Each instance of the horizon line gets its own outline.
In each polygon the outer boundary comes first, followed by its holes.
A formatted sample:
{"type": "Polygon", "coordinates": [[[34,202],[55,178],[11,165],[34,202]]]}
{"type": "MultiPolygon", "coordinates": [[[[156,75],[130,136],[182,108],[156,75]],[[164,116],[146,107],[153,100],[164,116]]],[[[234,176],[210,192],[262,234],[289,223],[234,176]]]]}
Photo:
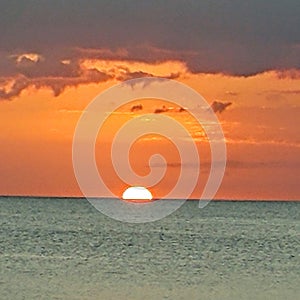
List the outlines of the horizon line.
{"type": "MultiPolygon", "coordinates": [[[[153,198],[154,201],[161,200],[176,200],[197,201],[211,201],[232,202],[300,202],[300,199],[255,199],[251,198],[243,199],[235,199],[219,198],[208,200],[204,199],[190,198],[186,199],[182,198],[169,198],[165,199],[157,198],[153,198]]],[[[34,195],[0,195],[0,198],[27,198],[44,199],[48,198],[53,199],[65,199],[76,200],[87,199],[87,197],[83,196],[54,196],[40,195],[42,196],[34,195]]],[[[109,197],[101,196],[99,197],[90,197],[93,199],[120,199],[122,198],[116,197],[109,197]]]]}

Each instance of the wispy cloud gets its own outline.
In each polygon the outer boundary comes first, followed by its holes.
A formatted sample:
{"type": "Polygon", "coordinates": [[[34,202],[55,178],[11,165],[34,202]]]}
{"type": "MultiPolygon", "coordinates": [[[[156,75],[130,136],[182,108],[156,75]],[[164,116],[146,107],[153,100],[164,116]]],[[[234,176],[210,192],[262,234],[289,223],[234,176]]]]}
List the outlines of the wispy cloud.
{"type": "Polygon", "coordinates": [[[234,139],[226,138],[226,143],[232,144],[259,145],[270,145],[287,147],[291,147],[300,148],[300,143],[296,142],[293,142],[285,140],[274,140],[276,139],[270,140],[254,139],[248,138],[250,139],[234,139]]]}

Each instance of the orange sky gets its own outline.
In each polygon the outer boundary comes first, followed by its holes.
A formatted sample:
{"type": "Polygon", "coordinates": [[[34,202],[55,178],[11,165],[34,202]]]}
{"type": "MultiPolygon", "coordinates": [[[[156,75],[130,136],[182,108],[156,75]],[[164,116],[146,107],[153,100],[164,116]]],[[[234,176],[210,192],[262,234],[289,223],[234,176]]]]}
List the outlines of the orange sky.
{"type": "MultiPolygon", "coordinates": [[[[124,77],[126,73],[142,72],[164,77],[179,73],[177,80],[188,85],[200,93],[210,103],[216,100],[233,102],[231,106],[218,116],[225,134],[228,151],[228,163],[223,183],[216,197],[230,199],[300,199],[299,177],[300,159],[299,113],[300,109],[300,77],[295,77],[271,71],[248,77],[216,74],[190,73],[183,62],[173,61],[153,64],[122,60],[117,61],[99,60],[82,60],[81,65],[82,70],[90,70],[94,68],[99,71],[114,74],[114,78],[101,83],[83,83],[66,87],[58,97],[54,97],[52,91],[46,87],[37,88],[30,85],[12,100],[0,102],[0,153],[1,157],[0,172],[0,195],[30,195],[77,196],[81,195],[73,173],[72,162],[72,140],[76,124],[85,106],[102,91],[119,82],[118,77],[124,77]]],[[[136,142],[132,156],[140,159],[131,159],[134,169],[142,174],[147,171],[147,155],[162,149],[170,166],[162,183],[152,189],[153,194],[160,196],[167,192],[172,186],[180,168],[176,151],[170,152],[165,141],[154,139],[147,139],[136,142]]],[[[126,185],[111,177],[112,169],[106,159],[98,164],[101,172],[117,194],[121,194],[126,185]]],[[[202,156],[203,168],[198,187],[193,196],[197,197],[203,185],[208,168],[209,154],[203,142],[196,139],[197,146],[202,156]]],[[[168,115],[176,118],[188,127],[194,137],[199,128],[192,127],[184,113],[179,116],[169,111],[168,115]]],[[[156,107],[161,107],[161,102],[154,102],[143,112],[151,112],[156,107]]],[[[128,117],[129,106],[122,109],[124,120],[128,117]]],[[[107,130],[105,139],[111,140],[113,129],[107,130]]],[[[123,117],[121,113],[113,124],[117,125],[123,117]]],[[[110,112],[110,107],[103,107],[105,111],[110,112]]],[[[136,114],[129,114],[130,119],[136,114]]]]}

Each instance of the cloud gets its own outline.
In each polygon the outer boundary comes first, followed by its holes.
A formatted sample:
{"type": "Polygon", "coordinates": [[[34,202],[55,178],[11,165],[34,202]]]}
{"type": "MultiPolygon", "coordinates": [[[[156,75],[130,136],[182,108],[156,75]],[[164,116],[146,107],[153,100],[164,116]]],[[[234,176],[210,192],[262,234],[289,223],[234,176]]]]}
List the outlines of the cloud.
{"type": "MultiPolygon", "coordinates": [[[[250,1],[227,1],[169,0],[156,2],[135,0],[115,1],[88,1],[80,0],[75,3],[71,1],[0,1],[1,16],[0,21],[0,52],[6,52],[10,54],[16,50],[26,53],[38,53],[53,52],[66,54],[73,49],[81,49],[81,56],[92,56],[104,59],[126,59],[153,63],[168,60],[177,60],[185,62],[191,72],[220,73],[247,76],[269,70],[278,70],[299,69],[300,46],[300,8],[298,0],[250,1]]],[[[7,72],[2,68],[0,72],[7,72]]]]}
{"type": "Polygon", "coordinates": [[[300,79],[300,70],[296,69],[292,69],[288,70],[280,70],[276,71],[276,74],[279,79],[300,79]]]}
{"type": "Polygon", "coordinates": [[[133,105],[130,110],[132,112],[138,111],[143,109],[143,106],[140,104],[136,104],[138,105],[133,105]]]}
{"type": "Polygon", "coordinates": [[[226,102],[214,101],[211,105],[211,107],[215,113],[216,112],[222,113],[228,106],[232,105],[232,103],[230,102],[226,102]]]}
{"type": "Polygon", "coordinates": [[[19,75],[12,79],[12,83],[9,88],[0,88],[0,99],[5,99],[7,100],[20,95],[22,91],[30,86],[33,86],[38,89],[45,87],[51,88],[55,97],[59,96],[68,86],[77,86],[81,84],[95,83],[104,82],[112,78],[111,76],[99,71],[95,69],[90,69],[88,70],[81,70],[77,75],[77,76],[61,78],[62,77],[37,77],[31,78],[23,75],[19,75]]]}
{"type": "Polygon", "coordinates": [[[250,139],[232,139],[226,138],[226,143],[235,144],[254,145],[261,145],[259,146],[265,145],[269,145],[287,147],[291,147],[300,148],[300,143],[296,141],[291,142],[287,140],[276,140],[272,139],[268,140],[257,140],[249,138],[250,139]]]}
{"type": "MultiPolygon", "coordinates": [[[[250,169],[255,168],[253,169],[269,168],[273,167],[274,168],[286,167],[293,168],[299,168],[300,164],[297,162],[288,163],[285,161],[275,161],[271,160],[263,161],[254,161],[256,160],[248,161],[244,161],[228,159],[226,162],[227,169],[250,169]]],[[[182,167],[191,168],[198,168],[198,165],[194,163],[186,163],[182,164],[181,162],[167,162],[166,164],[160,163],[151,164],[151,167],[156,168],[166,168],[164,167],[173,168],[184,168],[182,167]]],[[[207,169],[211,167],[211,162],[207,161],[202,161],[200,164],[202,171],[207,172],[207,169]]],[[[217,167],[223,167],[223,161],[217,161],[213,164],[217,167]]]]}
{"type": "Polygon", "coordinates": [[[114,50],[106,48],[84,48],[76,47],[72,50],[79,56],[77,57],[82,57],[92,59],[102,59],[100,60],[107,59],[127,59],[128,57],[128,50],[124,48],[119,48],[114,50]]]}
{"type": "MultiPolygon", "coordinates": [[[[242,76],[247,76],[270,70],[277,70],[278,78],[300,79],[299,63],[300,51],[300,7],[297,0],[279,1],[275,0],[271,3],[258,0],[248,1],[226,1],[168,0],[156,3],[149,1],[128,0],[124,1],[100,1],[92,0],[87,3],[82,0],[74,2],[66,1],[36,2],[31,1],[0,1],[0,8],[0,84],[0,95],[2,99],[9,99],[19,94],[27,86],[49,86],[57,96],[65,87],[89,82],[101,82],[113,78],[121,81],[134,78],[156,76],[144,70],[127,70],[116,67],[112,70],[87,71],[81,64],[86,59],[135,62],[154,64],[169,61],[182,62],[187,71],[195,73],[218,73],[242,76]],[[11,90],[6,89],[7,81],[14,82],[11,90]]],[[[180,75],[182,70],[171,70],[164,78],[177,79],[180,75]]],[[[230,92],[229,96],[235,96],[234,92],[230,92]]]]}
{"type": "Polygon", "coordinates": [[[150,83],[159,82],[163,80],[164,79],[175,79],[179,78],[181,74],[180,72],[167,74],[163,76],[158,76],[151,73],[140,71],[131,72],[128,68],[124,67],[122,70],[121,75],[117,76],[116,79],[117,79],[125,82],[122,84],[131,86],[131,88],[135,88],[136,85],[139,84],[144,88],[150,84],[150,83]],[[141,79],[137,82],[139,83],[132,81],[134,82],[127,81],[131,79],[135,79],[137,78],[141,79]],[[150,82],[148,79],[150,78],[153,78],[150,82]]]}
{"type": "Polygon", "coordinates": [[[25,54],[17,55],[12,55],[11,57],[16,59],[16,61],[19,65],[20,64],[28,62],[32,62],[35,63],[39,61],[43,60],[43,57],[40,55],[36,53],[23,53],[25,54]]]}
{"type": "Polygon", "coordinates": [[[296,95],[300,94],[300,89],[275,89],[271,90],[267,90],[256,94],[260,95],[269,94],[274,95],[272,94],[277,95],[283,94],[292,95],[296,95]]]}
{"type": "Polygon", "coordinates": [[[23,89],[27,88],[29,85],[29,81],[26,77],[21,75],[16,78],[13,83],[9,89],[10,90],[6,90],[3,88],[0,89],[0,99],[9,99],[19,95],[23,89]]]}
{"type": "Polygon", "coordinates": [[[116,78],[121,81],[124,81],[137,78],[153,77],[154,76],[150,73],[145,72],[141,71],[136,71],[132,72],[127,68],[122,70],[121,75],[120,75],[116,78]]]}
{"type": "MultiPolygon", "coordinates": [[[[0,99],[10,99],[19,95],[25,89],[31,85],[38,89],[45,87],[52,89],[54,96],[58,96],[64,91],[66,87],[77,86],[81,84],[98,83],[113,79],[120,81],[125,81],[130,79],[155,77],[162,78],[176,79],[180,76],[180,72],[167,74],[163,76],[158,76],[154,74],[140,70],[132,70],[128,67],[124,65],[112,64],[112,66],[102,66],[95,68],[93,63],[89,64],[85,64],[87,57],[81,57],[82,49],[78,52],[73,49],[67,55],[55,52],[49,52],[41,54],[34,53],[14,54],[6,57],[11,64],[7,75],[0,78],[0,99]]],[[[105,63],[105,60],[99,60],[95,59],[94,64],[101,63],[105,63]]],[[[103,53],[109,53],[109,51],[104,49],[103,53]]],[[[148,84],[145,79],[144,86],[148,84]]],[[[93,54],[98,53],[98,51],[93,51],[93,54]]]]}
{"type": "Polygon", "coordinates": [[[172,72],[163,76],[158,76],[148,72],[140,71],[131,71],[130,68],[129,68],[125,66],[120,66],[115,68],[116,69],[118,69],[114,71],[120,72],[118,73],[120,74],[116,76],[116,79],[121,81],[125,81],[137,78],[142,78],[153,77],[171,79],[176,79],[180,77],[180,72],[172,73],[172,72]]]}

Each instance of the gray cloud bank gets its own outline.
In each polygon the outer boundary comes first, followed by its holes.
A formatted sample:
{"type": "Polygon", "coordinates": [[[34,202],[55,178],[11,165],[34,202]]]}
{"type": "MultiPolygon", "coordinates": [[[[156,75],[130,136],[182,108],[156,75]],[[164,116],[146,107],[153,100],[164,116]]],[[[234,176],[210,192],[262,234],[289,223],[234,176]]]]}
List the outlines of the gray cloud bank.
{"type": "MultiPolygon", "coordinates": [[[[245,1],[235,0],[202,1],[194,0],[181,0],[149,1],[129,0],[119,1],[109,0],[43,1],[1,0],[0,5],[0,82],[6,77],[19,75],[19,80],[15,85],[16,91],[23,85],[34,82],[36,86],[46,85],[52,80],[51,86],[59,85],[58,78],[67,78],[67,85],[75,85],[90,79],[94,82],[109,80],[110,74],[101,74],[94,70],[92,74],[85,74],[80,70],[78,62],[80,58],[121,59],[140,61],[152,63],[170,60],[184,61],[191,72],[221,73],[247,76],[268,70],[280,70],[282,76],[299,77],[300,61],[300,0],[276,0],[272,1],[256,0],[245,1]],[[12,55],[20,53],[39,53],[46,59],[33,62],[25,56],[16,63],[12,55]],[[64,60],[71,60],[67,65],[60,62],[64,60]],[[284,71],[293,69],[293,73],[284,71]]],[[[3,89],[0,92],[0,97],[7,98],[13,96],[3,89]]],[[[131,74],[125,72],[122,79],[131,78],[139,74],[131,74]]],[[[59,93],[60,86],[55,92],[59,93]]]]}

